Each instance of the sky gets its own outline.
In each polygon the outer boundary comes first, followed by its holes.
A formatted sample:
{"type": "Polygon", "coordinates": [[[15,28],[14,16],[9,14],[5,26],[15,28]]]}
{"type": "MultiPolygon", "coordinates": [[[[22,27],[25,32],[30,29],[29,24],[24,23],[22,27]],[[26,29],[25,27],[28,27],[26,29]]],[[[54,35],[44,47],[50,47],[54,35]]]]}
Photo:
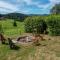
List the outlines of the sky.
{"type": "Polygon", "coordinates": [[[0,0],[0,14],[3,14],[15,12],[19,13],[28,14],[49,14],[50,13],[50,9],[56,4],[60,3],[60,0],[0,0]]]}

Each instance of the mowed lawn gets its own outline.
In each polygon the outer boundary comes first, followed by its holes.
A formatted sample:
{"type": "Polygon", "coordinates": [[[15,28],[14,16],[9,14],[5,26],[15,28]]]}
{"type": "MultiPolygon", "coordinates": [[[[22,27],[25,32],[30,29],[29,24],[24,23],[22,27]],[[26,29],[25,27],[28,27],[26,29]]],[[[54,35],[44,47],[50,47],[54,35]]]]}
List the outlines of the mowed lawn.
{"type": "Polygon", "coordinates": [[[16,36],[20,35],[24,33],[24,22],[22,22],[16,21],[17,25],[17,27],[14,27],[13,25],[14,21],[12,20],[6,19],[8,20],[4,20],[0,21],[0,24],[2,24],[3,31],[6,36],[16,36]]]}

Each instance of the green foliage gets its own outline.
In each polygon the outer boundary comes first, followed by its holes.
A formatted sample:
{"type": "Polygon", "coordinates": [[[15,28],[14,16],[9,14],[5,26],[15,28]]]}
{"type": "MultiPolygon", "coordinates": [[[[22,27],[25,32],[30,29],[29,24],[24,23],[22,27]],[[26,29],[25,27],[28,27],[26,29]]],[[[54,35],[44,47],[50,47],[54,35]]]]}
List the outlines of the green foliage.
{"type": "Polygon", "coordinates": [[[0,33],[4,33],[3,30],[2,24],[0,24],[0,33]]]}
{"type": "Polygon", "coordinates": [[[54,15],[50,16],[49,16],[47,21],[48,29],[50,35],[60,35],[60,16],[54,15]]]}
{"type": "Polygon", "coordinates": [[[2,23],[2,26],[3,30],[0,29],[0,30],[4,32],[4,36],[5,35],[9,37],[10,36],[11,37],[15,37],[20,35],[24,33],[25,31],[24,26],[24,22],[22,22],[16,21],[17,25],[17,27],[14,27],[13,24],[14,20],[9,19],[5,19],[7,20],[0,21],[0,26],[2,23]]]}
{"type": "Polygon", "coordinates": [[[22,21],[23,23],[24,19],[28,16],[27,15],[19,13],[14,12],[14,13],[5,14],[1,15],[5,18],[11,19],[19,21],[22,21]]]}
{"type": "Polygon", "coordinates": [[[40,16],[42,17],[37,16],[29,17],[25,20],[25,28],[26,32],[37,33],[45,33],[43,32],[47,30],[48,31],[50,35],[60,35],[60,15],[50,15],[48,16],[44,16],[46,17],[40,16]]]}
{"type": "Polygon", "coordinates": [[[17,27],[17,24],[15,20],[14,21],[13,26],[17,27]]]}
{"type": "Polygon", "coordinates": [[[45,31],[47,27],[46,23],[43,19],[42,17],[28,17],[25,21],[25,28],[26,32],[37,33],[44,33],[44,31],[45,31]]]}
{"type": "Polygon", "coordinates": [[[60,14],[60,4],[57,4],[51,9],[51,13],[54,14],[60,14]]]}

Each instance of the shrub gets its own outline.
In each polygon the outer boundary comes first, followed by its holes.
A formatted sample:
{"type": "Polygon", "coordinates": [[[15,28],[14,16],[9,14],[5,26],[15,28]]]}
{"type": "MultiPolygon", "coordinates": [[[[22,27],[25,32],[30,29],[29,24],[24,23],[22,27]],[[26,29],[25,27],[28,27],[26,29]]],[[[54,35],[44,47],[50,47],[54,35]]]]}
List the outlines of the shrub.
{"type": "Polygon", "coordinates": [[[58,16],[53,15],[49,17],[48,18],[47,22],[49,34],[52,35],[60,35],[60,17],[58,16]]]}
{"type": "Polygon", "coordinates": [[[28,17],[25,21],[25,28],[26,32],[33,33],[44,33],[45,29],[46,31],[47,26],[45,21],[40,17],[28,17]]]}
{"type": "Polygon", "coordinates": [[[14,21],[13,26],[17,27],[17,24],[15,20],[14,21]]]}

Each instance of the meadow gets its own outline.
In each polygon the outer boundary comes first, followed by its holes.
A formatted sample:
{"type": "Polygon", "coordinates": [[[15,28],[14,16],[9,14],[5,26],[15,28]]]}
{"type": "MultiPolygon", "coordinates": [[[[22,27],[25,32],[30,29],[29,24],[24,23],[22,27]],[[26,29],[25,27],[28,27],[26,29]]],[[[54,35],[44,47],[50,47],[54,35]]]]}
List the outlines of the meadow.
{"type": "Polygon", "coordinates": [[[13,1],[9,0],[11,1],[1,1],[0,6],[0,8],[2,8],[0,12],[0,60],[60,60],[60,1],[58,0],[57,1],[55,0],[52,1],[52,0],[48,2],[46,1],[47,2],[40,0],[42,1],[36,1],[28,0],[27,2],[27,0],[16,2],[18,1],[13,1]],[[31,37],[29,38],[27,37],[26,34],[29,36],[31,37]],[[31,42],[26,41],[28,40],[31,40],[31,42]],[[20,5],[19,2],[20,2],[22,3],[20,5]],[[29,35],[32,34],[32,37],[29,35]],[[18,48],[18,49],[16,48],[17,46],[18,48]],[[26,3],[29,2],[28,4],[26,3]],[[46,4],[43,3],[45,2],[46,4]],[[20,8],[20,12],[19,10],[20,8]]]}
{"type": "Polygon", "coordinates": [[[8,19],[0,21],[0,23],[2,26],[4,34],[5,35],[9,37],[10,35],[10,37],[15,36],[16,36],[20,35],[24,33],[24,22],[22,22],[16,21],[17,25],[17,27],[15,27],[13,26],[14,20],[8,19]]]}
{"type": "MultiPolygon", "coordinates": [[[[11,50],[9,47],[9,45],[2,45],[0,42],[0,60],[60,60],[60,36],[54,36],[44,35],[43,34],[44,38],[46,38],[44,41],[40,41],[40,45],[38,46],[33,45],[32,42],[30,45],[29,43],[25,44],[20,44],[16,43],[17,46],[19,46],[19,50],[11,50]]],[[[24,24],[24,22],[15,21],[17,22],[17,27],[14,27],[13,24],[14,21],[9,19],[6,20],[4,20],[0,21],[0,25],[1,23],[3,28],[4,34],[6,37],[17,37],[25,33],[24,24]]]]}
{"type": "Polygon", "coordinates": [[[0,60],[60,60],[60,39],[59,41],[60,37],[51,37],[54,39],[50,40],[40,41],[41,46],[40,44],[40,46],[35,46],[32,44],[26,43],[28,44],[15,44],[20,47],[19,50],[11,50],[8,45],[4,45],[0,44],[0,60]]]}

